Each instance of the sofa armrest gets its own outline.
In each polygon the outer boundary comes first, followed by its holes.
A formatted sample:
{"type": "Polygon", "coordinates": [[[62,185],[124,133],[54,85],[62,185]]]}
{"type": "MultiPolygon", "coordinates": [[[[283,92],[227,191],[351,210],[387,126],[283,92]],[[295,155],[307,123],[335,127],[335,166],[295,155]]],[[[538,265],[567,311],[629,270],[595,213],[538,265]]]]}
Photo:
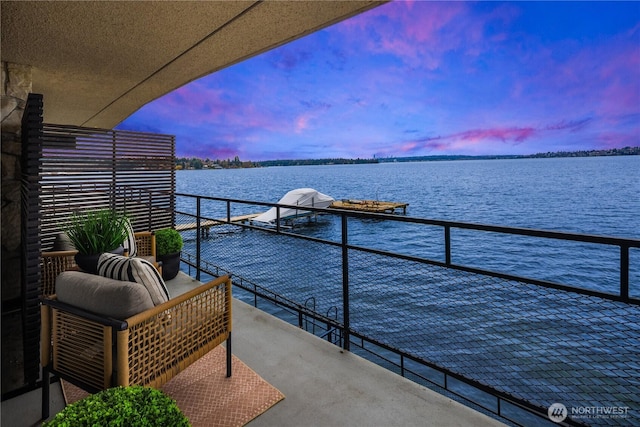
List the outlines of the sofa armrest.
{"type": "Polygon", "coordinates": [[[231,308],[232,303],[231,280],[228,276],[223,276],[153,308],[126,319],[129,328],[117,333],[117,359],[118,385],[141,384],[153,387],[159,387],[181,371],[230,337],[232,326],[231,319],[232,315],[231,308]],[[129,366],[137,366],[136,370],[131,370],[129,366]]]}
{"type": "Polygon", "coordinates": [[[75,255],[79,252],[76,250],[69,250],[65,251],[57,251],[41,252],[41,278],[40,295],[52,295],[56,293],[55,288],[55,281],[57,277],[61,272],[69,270],[77,270],[78,268],[75,262],[75,255]]]}
{"type": "MultiPolygon", "coordinates": [[[[48,387],[48,373],[53,372],[68,380],[80,385],[88,391],[95,392],[110,387],[113,379],[113,355],[112,348],[114,332],[126,328],[126,322],[97,314],[60,301],[54,296],[41,298],[41,363],[43,370],[43,378],[47,378],[43,383],[43,387],[48,387]]],[[[43,391],[43,411],[45,410],[44,401],[46,397],[43,391]]]]}
{"type": "Polygon", "coordinates": [[[134,237],[136,241],[137,256],[146,257],[156,257],[156,238],[154,232],[150,231],[145,231],[141,232],[135,232],[134,237]]]}
{"type": "Polygon", "coordinates": [[[40,299],[44,308],[48,307],[69,313],[87,320],[93,322],[106,326],[115,328],[117,330],[123,330],[127,328],[127,322],[122,320],[94,313],[70,304],[58,300],[56,295],[45,297],[40,299]]]}

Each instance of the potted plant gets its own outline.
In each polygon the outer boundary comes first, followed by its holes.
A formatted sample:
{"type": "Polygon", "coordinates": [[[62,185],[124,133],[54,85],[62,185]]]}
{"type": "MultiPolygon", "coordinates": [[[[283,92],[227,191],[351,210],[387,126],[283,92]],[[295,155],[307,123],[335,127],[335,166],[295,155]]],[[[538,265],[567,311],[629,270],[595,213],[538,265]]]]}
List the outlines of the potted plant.
{"type": "Polygon", "coordinates": [[[178,231],[172,228],[166,228],[155,231],[156,243],[156,256],[157,260],[162,262],[162,276],[164,280],[172,280],[177,274],[180,267],[180,253],[183,246],[183,241],[182,237],[178,231]]]}
{"type": "Polygon", "coordinates": [[[123,243],[128,235],[128,224],[126,216],[119,214],[113,210],[105,209],[103,210],[91,211],[84,213],[74,213],[66,230],[68,236],[78,253],[75,257],[75,261],[82,270],[95,274],[97,270],[98,257],[104,252],[123,253],[123,243]]]}
{"type": "Polygon", "coordinates": [[[126,387],[120,386],[101,391],[69,405],[48,422],[43,423],[43,427],[70,426],[109,426],[114,425],[125,426],[190,426],[189,421],[177,406],[176,402],[160,390],[135,385],[126,387]]]}

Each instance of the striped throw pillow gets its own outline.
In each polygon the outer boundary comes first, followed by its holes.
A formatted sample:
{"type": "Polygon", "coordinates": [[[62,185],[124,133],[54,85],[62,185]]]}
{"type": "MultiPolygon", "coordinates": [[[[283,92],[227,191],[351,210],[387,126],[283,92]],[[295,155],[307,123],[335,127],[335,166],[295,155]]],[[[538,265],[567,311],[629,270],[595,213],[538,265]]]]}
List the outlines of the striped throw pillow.
{"type": "Polygon", "coordinates": [[[161,276],[156,269],[150,262],[140,258],[132,258],[110,253],[103,253],[100,257],[98,263],[98,274],[104,277],[125,281],[136,282],[143,285],[148,291],[152,301],[156,305],[162,304],[170,299],[168,290],[161,276]]]}
{"type": "Polygon", "coordinates": [[[123,243],[124,250],[128,252],[128,256],[133,257],[137,256],[137,249],[135,237],[133,228],[129,219],[126,220],[127,230],[127,237],[123,243]]]}

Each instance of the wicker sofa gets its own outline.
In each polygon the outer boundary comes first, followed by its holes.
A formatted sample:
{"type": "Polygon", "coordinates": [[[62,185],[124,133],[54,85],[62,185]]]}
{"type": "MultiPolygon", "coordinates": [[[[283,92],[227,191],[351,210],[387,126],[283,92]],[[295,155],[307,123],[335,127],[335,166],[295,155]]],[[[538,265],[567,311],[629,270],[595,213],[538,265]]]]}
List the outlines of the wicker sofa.
{"type": "MultiPolygon", "coordinates": [[[[74,258],[77,253],[72,244],[66,238],[57,238],[51,251],[41,252],[41,295],[51,295],[55,294],[55,281],[58,275],[63,271],[79,269],[74,258]]],[[[137,248],[137,256],[146,259],[151,262],[161,271],[161,266],[156,260],[156,245],[155,234],[151,231],[134,232],[135,243],[137,248]]]]}
{"type": "Polygon", "coordinates": [[[57,280],[61,299],[57,295],[43,296],[41,310],[42,415],[45,420],[49,415],[49,378],[52,373],[91,392],[119,385],[141,385],[159,387],[218,345],[226,341],[226,374],[231,377],[231,279],[227,276],[220,277],[159,305],[154,305],[143,286],[76,271],[62,273],[57,280]],[[82,283],[82,289],[65,286],[65,282],[82,283]],[[64,293],[66,300],[81,302],[82,307],[61,300],[64,293]],[[104,301],[115,301],[111,305],[104,301]]]}

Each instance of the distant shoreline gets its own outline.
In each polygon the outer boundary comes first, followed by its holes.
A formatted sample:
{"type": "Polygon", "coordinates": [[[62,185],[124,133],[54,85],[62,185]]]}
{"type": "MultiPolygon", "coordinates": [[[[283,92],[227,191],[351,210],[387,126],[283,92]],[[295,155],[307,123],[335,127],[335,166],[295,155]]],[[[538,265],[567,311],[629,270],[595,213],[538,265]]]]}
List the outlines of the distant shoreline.
{"type": "Polygon", "coordinates": [[[329,165],[344,164],[364,164],[398,162],[444,161],[465,160],[489,160],[512,159],[547,158],[586,157],[621,156],[640,155],[640,146],[638,147],[628,147],[603,150],[585,150],[569,152],[560,151],[556,152],[539,153],[530,155],[438,155],[422,156],[392,157],[365,159],[346,159],[342,158],[326,159],[305,159],[257,161],[242,161],[237,157],[233,160],[205,160],[197,158],[176,158],[177,169],[193,170],[206,169],[230,169],[283,166],[329,165]]]}
{"type": "Polygon", "coordinates": [[[395,162],[418,161],[438,161],[461,160],[481,160],[504,159],[550,158],[583,157],[623,156],[630,155],[640,155],[640,147],[627,147],[604,150],[588,150],[569,152],[562,152],[564,151],[554,152],[540,153],[529,155],[478,155],[474,156],[468,155],[445,155],[423,156],[401,157],[378,159],[381,162],[395,162]]]}

